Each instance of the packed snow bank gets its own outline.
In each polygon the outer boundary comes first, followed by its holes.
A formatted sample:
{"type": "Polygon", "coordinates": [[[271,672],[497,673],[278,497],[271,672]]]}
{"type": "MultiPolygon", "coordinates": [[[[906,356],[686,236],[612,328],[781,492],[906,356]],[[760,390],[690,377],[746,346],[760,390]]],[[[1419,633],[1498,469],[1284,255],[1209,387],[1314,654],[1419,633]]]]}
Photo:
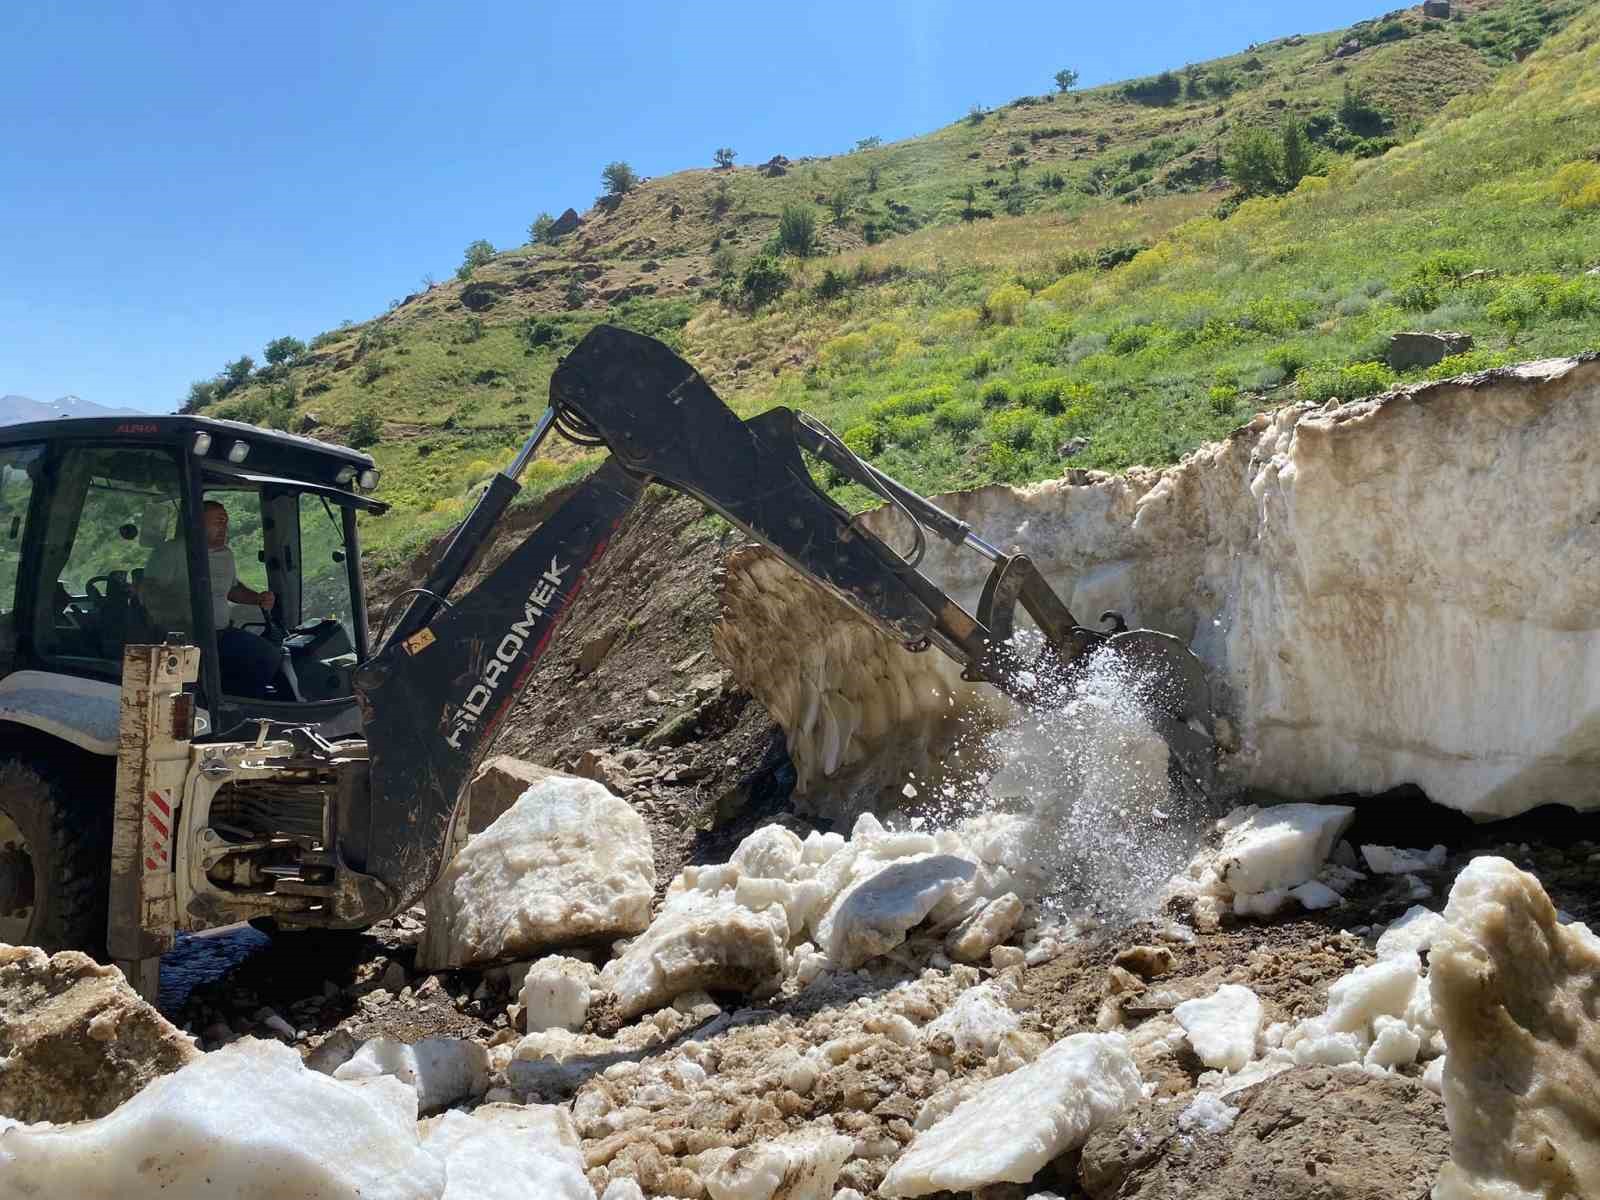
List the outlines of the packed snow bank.
{"type": "MultiPolygon", "coordinates": [[[[553,1124],[538,1108],[524,1109],[492,1104],[469,1114],[452,1111],[428,1124],[422,1143],[425,1150],[445,1167],[446,1184],[438,1200],[591,1200],[595,1195],[585,1176],[583,1160],[573,1134],[570,1146],[551,1134],[553,1124]]],[[[570,1119],[556,1109],[570,1134],[570,1119]]]]}
{"type": "Polygon", "coordinates": [[[1532,1196],[1600,1197],[1600,943],[1583,925],[1560,926],[1556,910],[1536,879],[1502,858],[1479,857],[1458,875],[1429,954],[1432,1005],[1448,1048],[1441,1080],[1453,1151],[1433,1194],[1436,1200],[1511,1200],[1532,1196]]]}
{"type": "Polygon", "coordinates": [[[177,1069],[200,1056],[191,1041],[129,987],[118,968],[98,964],[86,955],[69,951],[50,956],[37,948],[0,945],[0,1116],[27,1122],[81,1120],[104,1115],[159,1076],[177,1069]]]}
{"type": "Polygon", "coordinates": [[[642,931],[649,922],[655,884],[652,841],[643,817],[597,782],[553,774],[530,787],[482,833],[470,840],[426,895],[427,925],[417,958],[419,969],[432,970],[534,956],[542,951],[592,939],[613,938],[642,931]]]}
{"type": "MultiPolygon", "coordinates": [[[[1229,764],[1238,781],[1291,798],[1378,792],[1413,782],[1436,801],[1480,816],[1507,816],[1544,803],[1600,807],[1600,614],[1592,603],[1600,584],[1600,359],[1542,361],[1337,406],[1300,405],[1261,415],[1226,441],[1199,449],[1174,468],[1111,477],[1092,472],[1025,488],[990,487],[938,500],[992,541],[1029,554],[1082,621],[1115,607],[1134,625],[1166,630],[1186,639],[1207,667],[1219,708],[1235,725],[1240,748],[1229,764]],[[1463,513],[1493,514],[1490,521],[1463,521],[1463,513]]],[[[798,772],[800,802],[829,813],[853,787],[885,784],[891,798],[907,771],[938,757],[962,708],[994,703],[937,653],[908,654],[766,552],[742,551],[730,559],[715,650],[785,730],[798,772]]],[[[931,538],[920,568],[967,602],[977,597],[988,563],[931,538]]],[[[882,509],[867,524],[897,545],[905,542],[898,515],[882,509]]]]}
{"type": "Polygon", "coordinates": [[[358,1085],[343,1083],[304,1068],[296,1052],[279,1044],[246,1039],[205,1056],[151,1084],[108,1116],[75,1125],[16,1126],[0,1133],[0,1177],[8,1196],[70,1196],[77,1200],[211,1200],[220,1195],[263,1200],[439,1200],[445,1189],[446,1167],[421,1146],[416,1130],[416,1093],[391,1078],[378,1078],[358,1085]]]}
{"type": "Polygon", "coordinates": [[[878,1191],[886,1197],[913,1197],[939,1191],[969,1191],[997,1182],[1026,1183],[1053,1158],[1082,1145],[1094,1128],[1142,1099],[1139,1072],[1121,1035],[1081,1033],[1062,1039],[1025,1067],[990,1081],[947,1116],[916,1136],[888,1173],[878,1191]]]}

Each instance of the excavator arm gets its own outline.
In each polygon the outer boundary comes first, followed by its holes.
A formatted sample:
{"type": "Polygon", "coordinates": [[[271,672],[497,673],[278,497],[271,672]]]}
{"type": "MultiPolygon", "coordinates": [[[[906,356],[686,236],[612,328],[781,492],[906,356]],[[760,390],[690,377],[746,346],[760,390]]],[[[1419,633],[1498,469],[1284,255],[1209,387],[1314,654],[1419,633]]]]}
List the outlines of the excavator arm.
{"type": "Polygon", "coordinates": [[[411,902],[440,871],[459,798],[613,534],[651,481],[692,495],[849,604],[914,653],[935,647],[963,664],[966,679],[991,683],[1026,704],[1103,648],[1151,661],[1164,681],[1152,703],[1151,717],[1187,773],[1209,783],[1211,750],[1209,694],[1199,664],[1177,640],[1152,631],[1127,631],[1113,612],[1109,632],[1080,626],[1025,555],[1007,555],[985,542],[967,525],[861,460],[824,426],[782,407],[743,421],[724,405],[700,375],[662,342],[604,324],[591,331],[560,364],[550,383],[550,408],[508,470],[496,476],[355,680],[368,740],[371,805],[365,828],[340,831],[352,864],[411,902]],[[611,456],[485,578],[459,597],[454,590],[519,490],[516,478],[552,429],[582,444],[607,448],[611,456]],[[801,452],[809,453],[884,498],[910,520],[917,541],[910,556],[902,558],[814,483],[801,452]],[[969,613],[916,568],[928,532],[981,554],[995,564],[975,613],[969,613]],[[1041,632],[1044,650],[1030,664],[1020,660],[1012,634],[1019,602],[1041,632]]]}

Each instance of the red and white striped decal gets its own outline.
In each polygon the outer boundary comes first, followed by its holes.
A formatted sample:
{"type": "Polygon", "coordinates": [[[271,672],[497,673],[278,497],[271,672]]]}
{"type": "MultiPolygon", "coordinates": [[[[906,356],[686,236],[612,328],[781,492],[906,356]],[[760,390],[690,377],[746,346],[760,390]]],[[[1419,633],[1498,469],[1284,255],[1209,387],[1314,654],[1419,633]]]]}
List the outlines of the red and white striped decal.
{"type": "Polygon", "coordinates": [[[148,853],[144,864],[147,869],[153,871],[162,869],[169,861],[168,842],[170,838],[169,824],[172,818],[171,793],[153,789],[147,793],[146,820],[153,833],[149,837],[148,853]]]}

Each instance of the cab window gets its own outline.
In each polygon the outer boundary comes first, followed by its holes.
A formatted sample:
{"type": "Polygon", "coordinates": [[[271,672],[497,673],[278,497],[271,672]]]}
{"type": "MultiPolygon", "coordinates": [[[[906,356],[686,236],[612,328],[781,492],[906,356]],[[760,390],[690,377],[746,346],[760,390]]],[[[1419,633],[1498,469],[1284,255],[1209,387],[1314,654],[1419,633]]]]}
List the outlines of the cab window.
{"type": "Polygon", "coordinates": [[[43,447],[35,445],[0,448],[0,667],[9,665],[16,652],[16,616],[19,571],[24,537],[36,479],[43,459],[43,447]]]}
{"type": "Polygon", "coordinates": [[[179,468],[173,453],[158,449],[93,447],[67,450],[59,460],[45,526],[35,614],[35,647],[44,658],[111,676],[120,675],[122,647],[127,642],[159,642],[169,633],[194,634],[179,468]]]}

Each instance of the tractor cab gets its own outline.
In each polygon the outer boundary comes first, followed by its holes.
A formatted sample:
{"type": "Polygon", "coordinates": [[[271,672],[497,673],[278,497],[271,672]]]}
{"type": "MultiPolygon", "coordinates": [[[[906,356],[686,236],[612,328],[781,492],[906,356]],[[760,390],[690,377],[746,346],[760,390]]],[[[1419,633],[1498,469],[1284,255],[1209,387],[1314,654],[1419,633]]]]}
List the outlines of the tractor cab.
{"type": "Polygon", "coordinates": [[[330,739],[361,730],[350,677],[369,649],[356,523],[357,511],[381,512],[385,506],[363,494],[377,485],[377,470],[368,455],[304,437],[191,415],[58,420],[0,428],[0,719],[33,726],[96,753],[114,753],[124,645],[180,640],[201,649],[195,740],[224,735],[260,717],[316,726],[330,739]]]}

